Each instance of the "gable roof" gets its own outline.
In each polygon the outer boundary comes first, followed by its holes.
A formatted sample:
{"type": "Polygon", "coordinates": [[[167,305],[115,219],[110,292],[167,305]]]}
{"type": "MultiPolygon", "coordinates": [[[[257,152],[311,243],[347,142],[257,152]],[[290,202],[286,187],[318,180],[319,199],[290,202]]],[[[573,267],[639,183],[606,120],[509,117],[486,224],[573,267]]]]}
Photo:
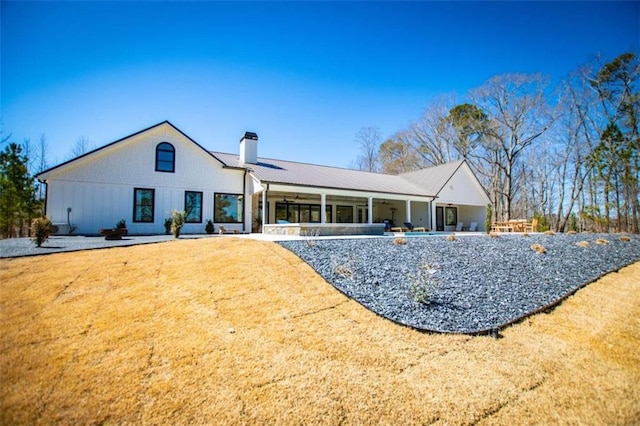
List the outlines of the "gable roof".
{"type": "Polygon", "coordinates": [[[252,175],[261,181],[267,183],[339,189],[382,193],[431,197],[435,194],[399,176],[361,171],[328,166],[265,158],[258,158],[257,164],[243,164],[237,154],[214,152],[212,154],[230,166],[245,167],[251,170],[252,175]]]}
{"type": "Polygon", "coordinates": [[[466,160],[458,160],[449,163],[408,172],[402,173],[399,176],[423,188],[431,193],[431,194],[438,195],[447,183],[466,160]]]}
{"type": "Polygon", "coordinates": [[[95,149],[45,170],[37,174],[36,178],[40,180],[40,177],[53,171],[64,167],[81,159],[91,156],[96,153],[110,148],[129,139],[162,126],[168,126],[192,143],[208,155],[212,157],[226,167],[230,167],[187,135],[167,120],[166,121],[161,122],[110,143],[95,149]]]}

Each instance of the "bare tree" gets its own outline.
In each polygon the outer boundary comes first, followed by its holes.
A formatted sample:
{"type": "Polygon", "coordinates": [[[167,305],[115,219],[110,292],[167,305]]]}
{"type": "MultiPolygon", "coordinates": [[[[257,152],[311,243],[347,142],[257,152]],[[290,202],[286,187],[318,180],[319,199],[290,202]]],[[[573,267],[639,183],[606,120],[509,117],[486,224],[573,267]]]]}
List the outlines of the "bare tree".
{"type": "Polygon", "coordinates": [[[368,126],[360,129],[356,135],[355,141],[358,143],[361,154],[356,161],[356,169],[371,172],[378,172],[380,168],[379,162],[377,157],[379,148],[382,141],[382,135],[380,129],[375,126],[368,126]]]}
{"type": "Polygon", "coordinates": [[[544,93],[548,83],[542,75],[506,74],[493,77],[482,86],[471,93],[474,104],[488,116],[492,122],[488,136],[484,141],[485,156],[493,169],[500,174],[499,179],[494,179],[496,184],[504,183],[500,186],[494,186],[491,190],[496,192],[493,197],[497,203],[496,208],[504,219],[510,219],[512,215],[512,206],[517,194],[517,184],[523,170],[520,160],[523,152],[548,130],[555,118],[545,100],[544,93]]]}
{"type": "Polygon", "coordinates": [[[84,136],[82,136],[77,139],[70,152],[68,158],[71,159],[78,157],[88,152],[92,149],[92,146],[89,139],[84,136]]]}

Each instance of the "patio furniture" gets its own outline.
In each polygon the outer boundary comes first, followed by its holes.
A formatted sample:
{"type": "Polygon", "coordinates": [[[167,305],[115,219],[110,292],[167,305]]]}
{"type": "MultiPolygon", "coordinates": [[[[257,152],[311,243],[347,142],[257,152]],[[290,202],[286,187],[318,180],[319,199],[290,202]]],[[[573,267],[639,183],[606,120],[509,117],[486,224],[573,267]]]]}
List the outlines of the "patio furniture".
{"type": "Polygon", "coordinates": [[[419,232],[427,232],[427,230],[423,227],[425,226],[412,226],[414,225],[410,222],[405,222],[404,225],[405,226],[404,231],[419,232]]]}
{"type": "Polygon", "coordinates": [[[456,226],[456,227],[455,231],[457,232],[461,232],[463,231],[463,227],[464,223],[462,222],[458,222],[456,226]]]}
{"type": "Polygon", "coordinates": [[[478,227],[477,222],[471,222],[469,227],[468,230],[468,231],[472,232],[476,232],[478,231],[478,227]]]}

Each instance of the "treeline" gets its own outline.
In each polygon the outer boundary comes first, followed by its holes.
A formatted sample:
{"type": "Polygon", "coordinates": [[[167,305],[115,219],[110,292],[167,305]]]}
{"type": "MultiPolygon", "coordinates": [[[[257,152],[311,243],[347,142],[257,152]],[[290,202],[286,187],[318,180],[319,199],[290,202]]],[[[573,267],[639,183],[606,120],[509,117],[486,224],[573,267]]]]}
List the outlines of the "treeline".
{"type": "Polygon", "coordinates": [[[575,70],[556,88],[550,87],[548,78],[542,75],[507,74],[495,76],[479,87],[470,91],[466,103],[458,104],[453,97],[443,97],[428,105],[421,117],[383,142],[377,127],[362,128],[356,137],[362,153],[354,166],[359,169],[394,174],[466,158],[486,189],[493,205],[493,221],[537,217],[542,226],[561,232],[569,230],[604,232],[639,232],[639,146],[640,94],[638,87],[640,64],[635,53],[624,53],[609,62],[600,61],[575,70]]]}

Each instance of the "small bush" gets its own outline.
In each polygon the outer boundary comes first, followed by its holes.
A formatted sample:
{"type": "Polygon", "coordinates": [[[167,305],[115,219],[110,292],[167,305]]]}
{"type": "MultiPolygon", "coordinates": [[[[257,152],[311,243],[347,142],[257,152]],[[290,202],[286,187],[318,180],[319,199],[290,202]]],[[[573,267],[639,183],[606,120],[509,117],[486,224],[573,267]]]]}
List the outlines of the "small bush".
{"type": "Polygon", "coordinates": [[[534,244],[529,248],[534,251],[540,254],[545,254],[546,252],[547,251],[545,247],[539,244],[534,244]]]}
{"type": "Polygon", "coordinates": [[[320,235],[320,230],[318,229],[309,229],[300,232],[301,237],[302,236],[306,238],[304,240],[307,246],[307,247],[311,248],[315,246],[317,242],[320,235]]]}
{"type": "Polygon", "coordinates": [[[569,235],[575,235],[578,233],[574,230],[571,230],[566,233],[569,235]]]}
{"type": "MultiPolygon", "coordinates": [[[[214,230],[214,225],[212,221],[211,219],[207,220],[205,227],[205,232],[208,234],[213,234],[214,230]]],[[[165,226],[166,228],[166,224],[165,222],[165,226]]]]}
{"type": "Polygon", "coordinates": [[[340,265],[336,265],[333,269],[333,273],[347,279],[352,280],[354,276],[354,272],[353,271],[348,265],[344,264],[338,264],[340,265]]]}
{"type": "Polygon", "coordinates": [[[447,241],[456,241],[459,239],[454,235],[448,235],[446,238],[447,241]]]}
{"type": "Polygon", "coordinates": [[[587,241],[581,241],[575,244],[577,245],[577,246],[585,248],[589,247],[589,242],[587,241]]]}
{"type": "Polygon", "coordinates": [[[183,211],[173,210],[171,214],[172,216],[172,222],[171,229],[175,238],[178,238],[180,235],[181,229],[186,221],[187,212],[183,211]]]}
{"type": "Polygon", "coordinates": [[[42,244],[47,241],[51,231],[52,222],[46,217],[40,217],[42,218],[37,218],[32,221],[32,227],[33,237],[32,241],[36,243],[37,247],[41,247],[42,244]]]}
{"type": "Polygon", "coordinates": [[[626,242],[630,242],[631,240],[631,238],[630,237],[626,235],[623,235],[619,237],[620,241],[626,242]]]}
{"type": "Polygon", "coordinates": [[[544,232],[545,235],[549,236],[553,236],[556,234],[553,231],[549,230],[548,230],[544,232]]]}
{"type": "Polygon", "coordinates": [[[439,280],[433,276],[437,273],[437,269],[429,265],[425,265],[424,268],[419,269],[415,275],[410,276],[409,281],[409,290],[412,300],[418,303],[427,304],[431,304],[435,291],[439,284],[439,280]]]}
{"type": "Polygon", "coordinates": [[[127,227],[126,224],[126,220],[124,219],[122,219],[116,223],[116,228],[123,229],[127,227]]]}
{"type": "Polygon", "coordinates": [[[522,237],[529,237],[530,235],[529,233],[525,232],[522,234],[522,237]]]}
{"type": "Polygon", "coordinates": [[[600,238],[596,240],[595,243],[599,245],[606,245],[610,242],[609,241],[605,239],[600,238]]]}
{"type": "Polygon", "coordinates": [[[490,238],[500,238],[499,234],[495,232],[491,232],[488,234],[490,238]]]}
{"type": "Polygon", "coordinates": [[[406,245],[407,243],[407,239],[403,237],[396,237],[395,239],[394,237],[393,244],[396,245],[406,245]]]}

